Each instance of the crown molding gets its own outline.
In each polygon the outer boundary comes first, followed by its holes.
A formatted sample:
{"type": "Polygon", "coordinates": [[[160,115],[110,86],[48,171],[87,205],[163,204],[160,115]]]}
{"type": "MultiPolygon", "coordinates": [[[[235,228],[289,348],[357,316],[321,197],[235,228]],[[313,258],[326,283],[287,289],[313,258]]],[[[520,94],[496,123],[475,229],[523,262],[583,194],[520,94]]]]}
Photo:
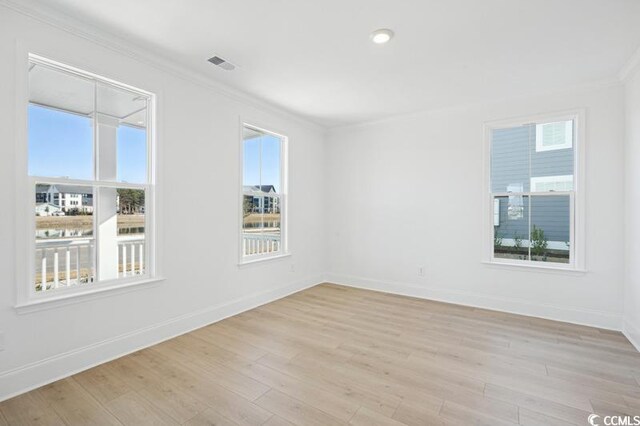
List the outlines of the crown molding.
{"type": "Polygon", "coordinates": [[[214,78],[175,63],[152,48],[143,46],[124,39],[55,10],[37,1],[31,0],[22,0],[18,2],[11,0],[0,0],[0,7],[5,7],[30,18],[91,42],[115,52],[124,55],[176,77],[214,91],[232,100],[240,102],[297,122],[298,123],[315,129],[324,132],[327,128],[321,124],[303,117],[296,113],[266,101],[257,99],[249,93],[235,89],[219,81],[214,78]]]}
{"type": "Polygon", "coordinates": [[[523,100],[545,96],[555,96],[570,93],[586,93],[621,86],[622,84],[618,77],[614,76],[613,77],[595,81],[589,83],[557,89],[538,91],[532,91],[513,96],[503,97],[483,100],[465,103],[406,112],[387,116],[382,118],[332,126],[327,128],[327,135],[330,136],[339,132],[361,129],[371,126],[386,124],[430,114],[435,114],[465,110],[475,108],[479,108],[509,102],[515,102],[523,100]]]}
{"type": "Polygon", "coordinates": [[[636,73],[640,68],[640,46],[631,56],[625,65],[621,69],[618,74],[619,80],[624,83],[636,73]]]}

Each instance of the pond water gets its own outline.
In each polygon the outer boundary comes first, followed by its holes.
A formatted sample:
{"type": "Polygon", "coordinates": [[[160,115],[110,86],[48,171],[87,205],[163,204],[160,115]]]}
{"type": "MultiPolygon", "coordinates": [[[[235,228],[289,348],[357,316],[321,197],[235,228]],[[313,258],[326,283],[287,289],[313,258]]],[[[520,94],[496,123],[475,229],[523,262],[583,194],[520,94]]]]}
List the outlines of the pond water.
{"type": "MultiPolygon", "coordinates": [[[[86,227],[60,228],[61,227],[37,229],[36,232],[36,239],[53,239],[68,238],[93,237],[93,227],[86,227]]],[[[145,230],[144,226],[119,226],[118,231],[118,235],[143,235],[145,230]]]]}
{"type": "Polygon", "coordinates": [[[245,229],[256,228],[280,228],[280,221],[264,221],[266,222],[246,223],[246,221],[243,225],[244,230],[245,229]]]}

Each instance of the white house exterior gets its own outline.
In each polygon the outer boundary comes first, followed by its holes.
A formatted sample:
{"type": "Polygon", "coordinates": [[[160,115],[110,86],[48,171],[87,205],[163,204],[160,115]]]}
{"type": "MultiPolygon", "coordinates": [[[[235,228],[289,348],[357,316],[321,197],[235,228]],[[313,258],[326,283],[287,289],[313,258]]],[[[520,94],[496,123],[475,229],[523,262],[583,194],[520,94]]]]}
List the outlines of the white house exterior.
{"type": "Polygon", "coordinates": [[[66,213],[73,211],[85,214],[89,214],[93,213],[93,196],[91,188],[74,185],[46,184],[38,184],[36,187],[36,206],[45,203],[57,207],[66,213]]]}

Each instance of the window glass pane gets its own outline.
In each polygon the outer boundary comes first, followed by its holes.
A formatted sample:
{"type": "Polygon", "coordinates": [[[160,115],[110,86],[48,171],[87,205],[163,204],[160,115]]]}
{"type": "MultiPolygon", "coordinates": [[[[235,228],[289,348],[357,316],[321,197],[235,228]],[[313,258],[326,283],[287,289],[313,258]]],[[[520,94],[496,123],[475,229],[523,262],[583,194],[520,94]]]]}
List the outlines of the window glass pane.
{"type": "Polygon", "coordinates": [[[94,258],[95,254],[93,208],[93,190],[91,186],[49,184],[38,183],[36,187],[35,218],[35,290],[40,291],[67,286],[90,283],[94,281],[95,273],[94,258]]]}
{"type": "Polygon", "coordinates": [[[243,196],[244,198],[243,232],[261,232],[262,224],[262,198],[258,191],[252,191],[250,192],[245,192],[243,196]]]}
{"type": "Polygon", "coordinates": [[[570,263],[571,225],[570,215],[571,201],[570,195],[524,195],[517,192],[547,193],[574,191],[574,120],[553,121],[496,130],[492,132],[491,171],[491,192],[506,192],[514,194],[493,198],[494,257],[541,262],[570,263]]]}
{"type": "Polygon", "coordinates": [[[266,204],[265,207],[265,213],[263,219],[263,233],[267,243],[266,251],[271,252],[278,251],[281,240],[281,224],[280,197],[276,196],[265,197],[266,204]]]}
{"type": "Polygon", "coordinates": [[[537,126],[536,135],[536,145],[531,154],[531,192],[564,191],[573,191],[574,151],[572,140],[573,136],[573,121],[565,121],[567,122],[551,123],[537,126]],[[546,145],[548,140],[552,140],[546,148],[550,147],[554,149],[540,149],[540,132],[550,133],[542,139],[546,145]]]}
{"type": "Polygon", "coordinates": [[[530,180],[529,171],[530,152],[532,144],[531,142],[534,132],[534,125],[529,125],[509,128],[493,130],[492,135],[491,160],[491,192],[529,192],[529,184],[530,180]]]}
{"type": "Polygon", "coordinates": [[[97,190],[98,204],[98,245],[99,251],[98,268],[100,281],[109,280],[145,274],[145,191],[141,189],[107,188],[102,187],[97,190]]]}
{"type": "Polygon", "coordinates": [[[567,195],[559,195],[555,196],[531,196],[531,260],[540,262],[569,263],[570,247],[570,197],[567,195]]]}
{"type": "Polygon", "coordinates": [[[136,126],[124,125],[120,125],[117,132],[117,182],[140,183],[145,183],[148,181],[147,176],[147,133],[145,128],[136,126]]]}
{"type": "Polygon", "coordinates": [[[145,207],[145,191],[138,189],[117,189],[117,195],[118,214],[117,217],[117,235],[119,263],[119,277],[123,277],[137,275],[141,275],[145,273],[145,228],[146,224],[145,207]]]}
{"type": "Polygon", "coordinates": [[[264,198],[257,189],[250,194],[245,196],[246,200],[250,199],[251,205],[251,212],[243,218],[243,228],[242,232],[243,246],[243,255],[252,255],[261,254],[264,240],[263,235],[264,198]]]}
{"type": "Polygon", "coordinates": [[[529,259],[528,245],[529,233],[529,196],[503,196],[494,198],[494,257],[498,258],[524,260],[529,259]]]}
{"type": "Polygon", "coordinates": [[[94,109],[94,83],[90,80],[71,74],[37,64],[32,64],[29,73],[28,139],[29,143],[29,176],[66,177],[74,179],[93,179],[93,131],[92,116],[94,109]]]}
{"type": "MultiPolygon", "coordinates": [[[[243,226],[243,256],[266,254],[280,251],[281,238],[280,211],[279,204],[281,199],[277,196],[261,196],[252,197],[254,202],[253,213],[244,217],[243,226]]],[[[249,196],[245,195],[246,200],[249,196]]]]}
{"type": "Polygon", "coordinates": [[[536,127],[536,150],[539,151],[551,150],[571,148],[573,144],[573,120],[563,121],[537,124],[536,127]]]}
{"type": "Polygon", "coordinates": [[[262,164],[261,179],[263,192],[267,194],[264,198],[263,231],[264,245],[262,251],[268,253],[278,251],[281,239],[281,226],[280,215],[281,199],[278,195],[281,191],[281,139],[275,136],[266,134],[262,137],[262,164]]]}
{"type": "Polygon", "coordinates": [[[133,183],[147,183],[147,119],[148,97],[135,92],[102,83],[97,83],[97,108],[98,136],[100,152],[100,179],[104,180],[133,183]]]}
{"type": "Polygon", "coordinates": [[[261,183],[265,189],[266,192],[272,192],[281,193],[280,183],[281,181],[281,139],[275,136],[266,134],[267,135],[262,136],[262,154],[261,183]]]}
{"type": "Polygon", "coordinates": [[[261,156],[261,133],[249,128],[244,128],[243,139],[243,213],[243,255],[249,255],[258,254],[262,231],[263,209],[263,199],[260,182],[261,156]]]}
{"type": "Polygon", "coordinates": [[[279,195],[282,191],[281,184],[281,162],[282,140],[276,136],[250,128],[245,127],[243,137],[243,230],[243,255],[247,256],[271,253],[279,251],[281,244],[281,217],[282,199],[279,195]]]}
{"type": "Polygon", "coordinates": [[[261,134],[251,129],[246,128],[244,129],[243,152],[243,185],[245,186],[245,190],[255,186],[256,187],[261,184],[260,178],[261,158],[261,134]]]}

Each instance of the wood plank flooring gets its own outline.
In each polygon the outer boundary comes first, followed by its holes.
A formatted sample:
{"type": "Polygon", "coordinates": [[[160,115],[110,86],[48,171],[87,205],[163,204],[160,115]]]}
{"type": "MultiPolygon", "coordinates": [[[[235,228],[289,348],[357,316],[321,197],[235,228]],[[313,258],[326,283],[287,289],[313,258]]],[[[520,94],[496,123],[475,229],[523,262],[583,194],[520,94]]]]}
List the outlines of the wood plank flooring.
{"type": "Polygon", "coordinates": [[[620,333],[527,317],[325,284],[315,287],[40,388],[0,404],[0,425],[177,425],[367,425],[585,425],[589,413],[640,415],[640,355],[620,333]]]}

